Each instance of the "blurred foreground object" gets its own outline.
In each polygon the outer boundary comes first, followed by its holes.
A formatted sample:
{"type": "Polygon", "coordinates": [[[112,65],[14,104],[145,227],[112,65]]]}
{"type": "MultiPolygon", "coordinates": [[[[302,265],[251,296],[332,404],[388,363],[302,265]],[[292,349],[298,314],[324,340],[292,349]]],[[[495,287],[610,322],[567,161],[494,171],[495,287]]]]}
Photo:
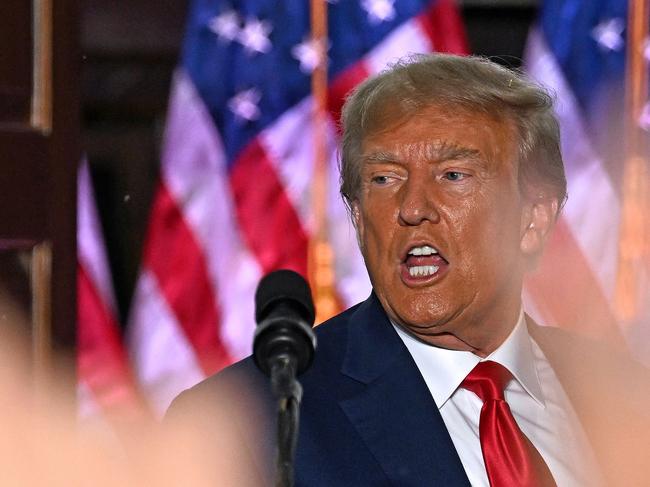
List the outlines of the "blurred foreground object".
{"type": "MultiPolygon", "coordinates": [[[[6,300],[6,296],[0,293],[0,307],[3,311],[3,339],[0,345],[0,422],[0,469],[2,473],[2,485],[10,487],[63,487],[91,485],[97,487],[180,486],[237,485],[237,479],[229,476],[238,461],[230,457],[231,464],[219,471],[221,483],[208,483],[215,478],[207,476],[207,466],[215,463],[198,463],[203,457],[185,455],[200,451],[187,434],[191,417],[186,418],[164,432],[142,425],[122,434],[122,444],[107,440],[105,433],[81,426],[76,415],[75,402],[67,387],[52,376],[34,377],[30,362],[29,339],[23,332],[25,314],[6,300]]],[[[232,432],[225,423],[220,432],[221,441],[227,442],[232,432]]],[[[53,356],[58,363],[67,362],[66,356],[53,356]]]]}
{"type": "Polygon", "coordinates": [[[619,252],[619,268],[616,295],[616,305],[620,321],[627,327],[637,326],[640,320],[650,319],[650,244],[650,148],[647,135],[650,130],[650,101],[648,97],[648,73],[650,54],[650,37],[648,37],[648,24],[650,20],[650,2],[646,0],[629,0],[627,39],[627,54],[625,130],[625,161],[622,186],[623,198],[619,252]]]}
{"type": "Polygon", "coordinates": [[[550,0],[543,3],[537,24],[531,31],[525,56],[525,68],[530,75],[555,91],[562,136],[562,147],[568,183],[568,200],[536,273],[527,280],[526,309],[541,322],[566,327],[604,341],[614,347],[627,345],[637,358],[650,365],[650,293],[647,228],[648,218],[647,126],[642,116],[648,100],[640,100],[629,91],[633,78],[641,74],[638,60],[640,43],[632,40],[629,19],[647,24],[647,13],[628,11],[627,2],[615,0],[550,0]],[[626,109],[635,98],[634,118],[626,109]]]}

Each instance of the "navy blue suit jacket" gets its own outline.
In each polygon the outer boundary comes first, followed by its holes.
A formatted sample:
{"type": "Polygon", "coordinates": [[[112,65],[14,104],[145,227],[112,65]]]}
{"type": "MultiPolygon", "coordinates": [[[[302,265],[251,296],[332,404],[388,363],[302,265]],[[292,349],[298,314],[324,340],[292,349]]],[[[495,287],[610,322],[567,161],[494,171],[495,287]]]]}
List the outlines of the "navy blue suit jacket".
{"type": "MultiPolygon", "coordinates": [[[[313,366],[299,378],[304,390],[295,466],[296,485],[313,487],[376,486],[470,486],[469,481],[437,407],[412,357],[390,323],[374,293],[370,298],[316,328],[318,346],[313,366]]],[[[650,398],[647,369],[634,365],[612,371],[592,358],[603,354],[560,330],[541,327],[529,322],[529,330],[549,359],[569,395],[590,439],[606,443],[602,448],[594,443],[594,448],[611,485],[617,485],[622,469],[644,469],[644,473],[627,479],[619,485],[635,485],[635,480],[648,483],[646,454],[650,459],[650,449],[636,460],[629,453],[612,455],[610,450],[621,443],[629,445],[629,431],[619,428],[618,417],[638,417],[634,424],[641,428],[650,427],[650,398]],[[622,411],[613,413],[611,408],[621,402],[612,396],[611,384],[621,385],[627,394],[637,394],[622,411]],[[603,422],[615,428],[601,428],[603,422]]],[[[173,404],[169,415],[193,414],[199,403],[210,412],[211,406],[228,400],[238,421],[253,421],[255,428],[242,427],[246,448],[251,449],[254,466],[271,486],[275,436],[275,407],[268,385],[268,379],[258,372],[251,358],[247,358],[185,392],[173,404]]],[[[200,434],[208,434],[204,425],[210,422],[209,415],[196,417],[200,434]]],[[[650,443],[643,437],[633,448],[647,448],[650,443]]]]}

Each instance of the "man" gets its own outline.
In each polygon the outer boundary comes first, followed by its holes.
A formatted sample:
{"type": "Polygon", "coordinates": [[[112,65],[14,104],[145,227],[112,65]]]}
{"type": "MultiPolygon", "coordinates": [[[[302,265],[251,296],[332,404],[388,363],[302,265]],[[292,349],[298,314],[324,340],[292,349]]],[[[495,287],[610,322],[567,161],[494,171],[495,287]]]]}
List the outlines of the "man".
{"type": "MultiPolygon", "coordinates": [[[[534,266],[566,196],[566,185],[551,97],[518,74],[481,58],[431,55],[414,57],[363,83],[348,99],[343,110],[342,193],[350,210],[374,291],[368,299],[317,328],[319,346],[313,366],[300,378],[304,389],[296,464],[296,484],[305,486],[538,485],[643,485],[647,480],[643,449],[649,447],[648,378],[644,368],[620,359],[613,368],[603,363],[613,354],[558,331],[537,327],[522,311],[521,291],[524,274],[534,266]]],[[[248,358],[182,395],[172,407],[171,418],[192,410],[201,434],[215,440],[224,425],[234,425],[238,453],[226,462],[234,477],[255,486],[272,480],[266,471],[274,442],[273,405],[265,380],[248,358]]]]}

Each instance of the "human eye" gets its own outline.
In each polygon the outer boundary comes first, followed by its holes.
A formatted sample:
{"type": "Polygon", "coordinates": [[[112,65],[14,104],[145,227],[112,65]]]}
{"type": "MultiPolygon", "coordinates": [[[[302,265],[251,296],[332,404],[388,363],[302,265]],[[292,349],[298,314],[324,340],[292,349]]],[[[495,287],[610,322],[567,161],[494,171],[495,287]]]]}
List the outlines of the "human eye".
{"type": "Polygon", "coordinates": [[[386,175],[376,175],[372,176],[371,181],[375,184],[379,185],[383,185],[387,184],[390,180],[390,177],[386,175]]]}
{"type": "Polygon", "coordinates": [[[463,180],[469,177],[469,175],[465,173],[459,171],[455,171],[451,170],[453,171],[447,171],[443,174],[443,178],[450,181],[454,182],[463,180]]]}
{"type": "Polygon", "coordinates": [[[397,183],[406,177],[405,171],[394,164],[374,164],[372,165],[368,165],[364,170],[362,178],[368,186],[379,188],[390,187],[397,183]]]}

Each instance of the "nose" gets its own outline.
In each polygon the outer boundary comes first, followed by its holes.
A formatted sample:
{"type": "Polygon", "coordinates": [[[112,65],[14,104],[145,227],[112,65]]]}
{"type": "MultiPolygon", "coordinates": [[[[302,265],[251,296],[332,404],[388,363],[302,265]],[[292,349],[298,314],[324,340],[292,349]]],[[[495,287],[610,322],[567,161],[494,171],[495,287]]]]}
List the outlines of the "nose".
{"type": "Polygon", "coordinates": [[[401,196],[399,214],[399,223],[404,226],[408,226],[419,225],[426,221],[433,223],[438,222],[440,217],[435,201],[434,192],[435,190],[433,186],[435,182],[429,181],[425,178],[421,177],[411,177],[403,185],[401,189],[401,196]]]}

